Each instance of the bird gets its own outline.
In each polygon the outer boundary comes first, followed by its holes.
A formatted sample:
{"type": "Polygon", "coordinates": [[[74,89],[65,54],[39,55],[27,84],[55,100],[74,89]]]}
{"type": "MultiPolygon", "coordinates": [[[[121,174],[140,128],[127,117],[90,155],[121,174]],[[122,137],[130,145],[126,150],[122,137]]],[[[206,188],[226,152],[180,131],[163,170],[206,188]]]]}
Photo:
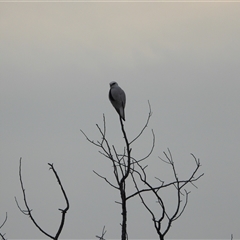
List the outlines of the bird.
{"type": "Polygon", "coordinates": [[[113,81],[111,83],[110,81],[109,99],[113,106],[115,108],[119,115],[121,119],[123,119],[125,122],[125,115],[124,110],[126,102],[126,96],[124,91],[119,87],[117,82],[113,81]]]}

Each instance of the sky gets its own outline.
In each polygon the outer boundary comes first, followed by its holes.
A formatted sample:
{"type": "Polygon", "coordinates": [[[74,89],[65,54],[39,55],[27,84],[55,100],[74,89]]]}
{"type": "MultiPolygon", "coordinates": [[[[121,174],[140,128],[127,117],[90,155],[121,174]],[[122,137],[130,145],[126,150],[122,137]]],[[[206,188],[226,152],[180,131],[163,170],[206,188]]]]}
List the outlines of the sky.
{"type": "MultiPolygon", "coordinates": [[[[173,225],[166,237],[170,239],[229,239],[232,233],[235,239],[240,239],[240,193],[239,189],[240,175],[240,154],[239,150],[240,142],[240,81],[240,2],[107,2],[0,2],[0,78],[1,134],[0,190],[1,194],[0,215],[0,224],[8,212],[8,219],[1,231],[9,239],[44,238],[29,219],[19,211],[14,200],[15,195],[23,208],[23,203],[18,174],[19,160],[22,156],[22,173],[29,204],[35,218],[45,231],[54,234],[59,225],[61,213],[58,209],[64,207],[65,203],[54,175],[49,169],[48,163],[53,163],[61,179],[70,202],[70,206],[61,238],[93,239],[100,234],[105,224],[107,230],[106,239],[120,238],[120,206],[114,202],[119,200],[119,193],[94,174],[93,170],[113,180],[111,163],[98,152],[99,150],[88,142],[80,131],[81,128],[92,140],[101,140],[96,124],[103,125],[103,114],[105,115],[108,141],[118,149],[122,149],[124,143],[117,114],[108,99],[109,82],[116,81],[125,92],[127,99],[125,111],[126,119],[125,126],[129,139],[133,139],[145,124],[149,112],[148,101],[150,101],[153,114],[146,130],[140,139],[133,146],[133,155],[139,158],[146,155],[151,147],[152,136],[151,129],[155,131],[156,141],[154,151],[147,161],[149,178],[158,177],[171,180],[172,172],[159,159],[168,148],[171,150],[179,175],[185,179],[192,172],[195,166],[191,153],[201,160],[201,167],[198,174],[205,174],[196,184],[198,188],[190,187],[189,203],[184,213],[173,225]]],[[[158,238],[151,221],[151,217],[141,204],[138,197],[128,203],[128,230],[129,238],[154,239],[158,238]]],[[[166,191],[164,197],[171,206],[173,196],[166,191]]]]}

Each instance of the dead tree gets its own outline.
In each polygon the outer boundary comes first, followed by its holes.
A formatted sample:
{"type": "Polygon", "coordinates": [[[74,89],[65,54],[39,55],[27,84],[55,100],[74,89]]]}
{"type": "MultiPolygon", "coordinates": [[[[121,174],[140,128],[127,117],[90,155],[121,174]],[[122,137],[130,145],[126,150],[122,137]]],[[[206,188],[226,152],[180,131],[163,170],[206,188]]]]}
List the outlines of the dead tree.
{"type": "Polygon", "coordinates": [[[21,169],[21,161],[22,159],[20,157],[19,169],[19,173],[20,183],[23,195],[24,205],[25,203],[26,210],[24,210],[19,206],[16,196],[15,199],[16,203],[20,211],[25,215],[29,216],[31,220],[34,224],[43,234],[52,239],[57,240],[59,237],[63,229],[65,221],[66,214],[70,207],[68,198],[62,184],[57,172],[54,167],[53,164],[48,163],[48,165],[51,167],[48,169],[52,170],[57,180],[58,184],[59,184],[63,195],[66,202],[66,207],[63,209],[59,209],[60,212],[61,210],[61,215],[62,213],[60,224],[58,229],[55,235],[52,235],[48,233],[39,226],[41,225],[38,224],[33,216],[32,211],[29,206],[28,203],[26,194],[25,189],[23,183],[21,169]]]}
{"type": "MultiPolygon", "coordinates": [[[[7,215],[7,211],[5,217],[5,218],[2,224],[1,223],[0,229],[4,226],[7,220],[8,216],[7,215]]],[[[5,236],[5,232],[4,234],[0,233],[0,238],[1,236],[2,240],[6,240],[5,236]]]]}
{"type": "Polygon", "coordinates": [[[103,116],[103,129],[96,124],[98,130],[101,136],[101,140],[95,141],[91,140],[81,129],[81,131],[90,143],[100,148],[100,153],[111,161],[113,168],[113,172],[115,179],[115,183],[111,182],[105,177],[94,171],[94,173],[107,182],[112,187],[119,191],[121,200],[120,202],[122,210],[121,236],[121,240],[125,240],[128,239],[127,230],[127,201],[134,197],[138,197],[139,196],[144,206],[149,212],[151,214],[154,225],[160,240],[163,240],[166,234],[169,230],[173,221],[177,220],[182,214],[188,202],[188,196],[190,192],[183,189],[189,183],[195,186],[194,182],[204,175],[202,174],[196,177],[196,174],[200,166],[200,160],[198,159],[192,154],[196,164],[195,170],[192,173],[187,179],[183,180],[178,179],[177,173],[170,150],[168,150],[168,154],[164,152],[166,159],[161,160],[170,165],[175,179],[171,183],[166,183],[158,177],[156,186],[151,185],[147,178],[146,168],[143,164],[150,156],[155,146],[155,136],[152,129],[152,146],[148,154],[144,157],[140,159],[135,159],[131,154],[131,144],[139,138],[147,127],[152,114],[150,103],[149,104],[149,112],[146,123],[137,136],[131,141],[128,140],[122,120],[120,117],[120,123],[122,132],[125,142],[122,153],[118,153],[114,145],[110,145],[106,137],[106,123],[104,114],[103,116]],[[172,188],[170,187],[175,187],[177,194],[177,205],[174,212],[171,216],[167,210],[161,195],[161,189],[172,188]],[[161,217],[157,218],[156,213],[152,210],[150,208],[144,199],[143,194],[153,194],[162,211],[161,217]],[[130,176],[136,189],[134,193],[127,195],[126,190],[126,181],[130,176]],[[162,229],[162,224],[165,219],[167,219],[166,229],[162,229]],[[144,187],[139,187],[141,182],[144,187]]]}

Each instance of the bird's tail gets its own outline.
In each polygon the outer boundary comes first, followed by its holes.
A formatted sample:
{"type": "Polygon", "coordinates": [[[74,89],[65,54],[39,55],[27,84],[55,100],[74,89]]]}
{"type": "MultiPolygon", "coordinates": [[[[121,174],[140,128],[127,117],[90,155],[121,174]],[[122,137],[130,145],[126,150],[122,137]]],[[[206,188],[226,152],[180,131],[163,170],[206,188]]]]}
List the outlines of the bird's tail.
{"type": "Polygon", "coordinates": [[[125,121],[125,115],[124,108],[120,108],[120,110],[119,114],[121,118],[125,121]]]}

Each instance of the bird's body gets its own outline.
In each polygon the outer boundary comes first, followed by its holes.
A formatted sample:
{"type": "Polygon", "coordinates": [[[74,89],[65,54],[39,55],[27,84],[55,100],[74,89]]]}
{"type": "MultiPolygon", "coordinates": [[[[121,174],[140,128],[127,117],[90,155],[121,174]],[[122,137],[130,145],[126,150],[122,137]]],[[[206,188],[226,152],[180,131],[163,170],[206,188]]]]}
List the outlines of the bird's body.
{"type": "Polygon", "coordinates": [[[126,98],[125,93],[118,85],[116,82],[110,82],[109,99],[112,104],[118,113],[121,118],[125,121],[125,115],[124,110],[126,102],[126,98]]]}

